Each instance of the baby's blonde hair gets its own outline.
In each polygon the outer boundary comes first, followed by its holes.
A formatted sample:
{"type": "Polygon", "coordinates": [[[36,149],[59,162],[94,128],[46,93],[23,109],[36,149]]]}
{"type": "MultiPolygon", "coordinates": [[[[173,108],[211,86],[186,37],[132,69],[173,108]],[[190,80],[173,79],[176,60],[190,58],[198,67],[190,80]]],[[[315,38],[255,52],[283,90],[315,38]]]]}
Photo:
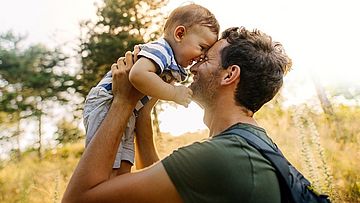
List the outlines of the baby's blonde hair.
{"type": "Polygon", "coordinates": [[[220,28],[219,24],[217,20],[213,14],[206,8],[202,6],[192,3],[187,5],[178,7],[171,12],[165,24],[164,29],[164,34],[166,38],[169,34],[171,35],[173,31],[177,26],[182,25],[186,27],[188,29],[195,25],[205,26],[206,27],[211,28],[209,29],[217,35],[218,35],[220,28]]]}

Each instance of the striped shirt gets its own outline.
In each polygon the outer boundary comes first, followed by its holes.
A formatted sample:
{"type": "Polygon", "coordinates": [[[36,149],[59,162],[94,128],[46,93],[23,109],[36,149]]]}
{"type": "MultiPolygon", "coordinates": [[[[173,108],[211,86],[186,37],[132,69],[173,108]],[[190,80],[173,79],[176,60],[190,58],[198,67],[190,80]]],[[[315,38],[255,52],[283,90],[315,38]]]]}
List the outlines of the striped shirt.
{"type": "MultiPolygon", "coordinates": [[[[168,42],[164,38],[160,38],[159,40],[145,44],[139,46],[141,50],[138,54],[138,56],[147,58],[151,60],[156,64],[158,69],[156,73],[166,82],[168,82],[174,79],[178,82],[185,80],[187,76],[187,74],[184,68],[177,64],[173,51],[168,42]]],[[[104,88],[108,91],[112,91],[112,74],[110,70],[97,85],[104,88]]],[[[146,96],[140,100],[137,104],[134,110],[135,115],[137,115],[139,110],[148,102],[151,97],[146,96]]]]}
{"type": "MultiPolygon", "coordinates": [[[[173,51],[169,44],[164,38],[160,38],[159,40],[145,44],[140,46],[141,51],[139,52],[138,56],[142,56],[147,58],[151,60],[157,65],[159,69],[157,73],[161,76],[162,75],[167,75],[173,78],[177,81],[180,82],[184,80],[187,76],[187,74],[184,68],[177,64],[173,51]]],[[[164,80],[167,81],[168,83],[168,80],[164,80]]]]}

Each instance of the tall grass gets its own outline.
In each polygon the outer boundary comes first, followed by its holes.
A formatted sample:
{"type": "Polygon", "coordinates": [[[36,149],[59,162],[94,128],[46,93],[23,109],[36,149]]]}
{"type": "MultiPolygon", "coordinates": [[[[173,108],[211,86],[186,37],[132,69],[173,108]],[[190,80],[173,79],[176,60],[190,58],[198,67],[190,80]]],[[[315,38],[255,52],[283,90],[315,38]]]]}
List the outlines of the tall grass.
{"type": "Polygon", "coordinates": [[[287,110],[283,110],[277,105],[270,104],[260,111],[257,117],[259,123],[267,130],[269,134],[282,150],[285,155],[293,165],[301,171],[314,185],[317,191],[324,192],[330,194],[333,202],[360,202],[360,140],[360,127],[358,123],[360,120],[360,107],[337,106],[334,108],[337,119],[329,119],[329,117],[321,112],[315,111],[306,106],[302,106],[292,107],[287,110]]]}
{"type": "Polygon", "coordinates": [[[35,151],[28,152],[24,154],[20,162],[8,162],[0,171],[0,202],[9,203],[19,202],[24,203],[30,202],[41,203],[60,202],[67,183],[76,164],[83,150],[82,144],[76,144],[46,151],[44,159],[40,161],[35,151]]]}
{"type": "Polygon", "coordinates": [[[332,174],[329,169],[328,164],[325,157],[324,150],[320,141],[320,135],[314,122],[311,115],[311,111],[306,104],[299,106],[293,107],[292,115],[294,126],[298,129],[301,140],[302,153],[302,157],[304,161],[304,165],[309,174],[309,178],[313,181],[313,185],[316,190],[321,193],[326,193],[330,195],[335,200],[337,197],[333,188],[332,174]]]}

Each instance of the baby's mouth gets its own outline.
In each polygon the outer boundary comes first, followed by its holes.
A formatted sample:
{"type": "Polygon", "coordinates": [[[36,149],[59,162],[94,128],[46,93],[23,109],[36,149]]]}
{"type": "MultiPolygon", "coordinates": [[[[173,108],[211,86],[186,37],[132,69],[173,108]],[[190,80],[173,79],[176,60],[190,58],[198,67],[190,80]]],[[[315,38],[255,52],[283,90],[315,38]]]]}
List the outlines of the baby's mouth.
{"type": "Polygon", "coordinates": [[[197,77],[195,77],[197,76],[191,73],[189,73],[188,77],[188,81],[191,83],[195,81],[197,77]]]}
{"type": "Polygon", "coordinates": [[[190,60],[189,64],[187,65],[190,66],[192,65],[197,62],[194,60],[190,60]]]}

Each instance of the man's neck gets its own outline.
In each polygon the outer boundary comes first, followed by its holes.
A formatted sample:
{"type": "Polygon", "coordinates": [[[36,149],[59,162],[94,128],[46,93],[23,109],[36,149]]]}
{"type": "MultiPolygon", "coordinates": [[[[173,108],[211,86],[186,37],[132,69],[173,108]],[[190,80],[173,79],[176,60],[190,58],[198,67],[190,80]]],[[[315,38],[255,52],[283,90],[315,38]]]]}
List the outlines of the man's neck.
{"type": "Polygon", "coordinates": [[[253,117],[253,113],[247,110],[243,107],[237,106],[236,105],[229,107],[230,106],[220,105],[216,105],[219,107],[214,109],[208,108],[205,109],[204,120],[204,122],[208,127],[210,131],[209,136],[210,137],[216,136],[231,126],[237,123],[246,123],[251,124],[256,126],[258,125],[254,118],[253,117]]]}

